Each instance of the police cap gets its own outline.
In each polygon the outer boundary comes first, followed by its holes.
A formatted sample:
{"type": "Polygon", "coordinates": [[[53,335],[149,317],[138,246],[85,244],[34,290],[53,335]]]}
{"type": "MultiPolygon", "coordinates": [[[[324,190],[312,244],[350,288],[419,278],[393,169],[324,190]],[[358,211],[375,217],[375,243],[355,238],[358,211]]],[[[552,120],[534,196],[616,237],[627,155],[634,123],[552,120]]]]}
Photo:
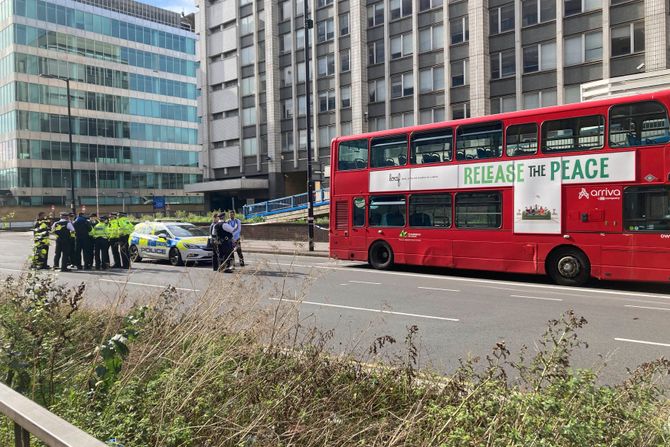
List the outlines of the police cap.
{"type": "Polygon", "coordinates": [[[224,212],[220,213],[219,213],[217,217],[221,218],[225,218],[226,217],[226,213],[224,212]]]}
{"type": "Polygon", "coordinates": [[[60,212],[60,217],[68,217],[69,215],[69,213],[67,212],[60,212]]]}

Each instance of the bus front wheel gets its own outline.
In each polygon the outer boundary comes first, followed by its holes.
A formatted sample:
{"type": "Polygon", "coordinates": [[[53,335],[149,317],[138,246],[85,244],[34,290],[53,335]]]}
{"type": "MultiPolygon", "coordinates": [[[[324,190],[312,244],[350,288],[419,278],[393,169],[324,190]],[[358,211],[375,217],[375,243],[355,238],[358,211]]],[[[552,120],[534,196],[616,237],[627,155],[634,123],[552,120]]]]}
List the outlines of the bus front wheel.
{"type": "Polygon", "coordinates": [[[549,257],[547,264],[547,271],[552,280],[559,285],[576,286],[580,286],[586,283],[590,277],[590,263],[587,256],[579,249],[568,247],[557,248],[549,257]]]}
{"type": "Polygon", "coordinates": [[[393,252],[390,246],[385,242],[375,242],[371,247],[369,251],[369,263],[373,268],[382,270],[390,268],[393,264],[393,252]]]}

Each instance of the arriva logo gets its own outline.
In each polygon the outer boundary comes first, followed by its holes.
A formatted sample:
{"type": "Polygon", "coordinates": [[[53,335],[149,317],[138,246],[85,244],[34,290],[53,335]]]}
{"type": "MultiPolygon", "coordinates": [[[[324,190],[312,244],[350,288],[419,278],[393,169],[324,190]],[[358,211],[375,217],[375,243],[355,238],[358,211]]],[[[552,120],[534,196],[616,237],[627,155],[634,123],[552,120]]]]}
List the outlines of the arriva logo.
{"type": "Polygon", "coordinates": [[[620,199],[621,195],[621,189],[610,189],[606,188],[598,189],[594,189],[589,192],[584,188],[582,188],[578,195],[578,199],[585,199],[596,198],[599,200],[616,200],[620,199]]]}
{"type": "Polygon", "coordinates": [[[579,193],[578,198],[579,200],[584,199],[589,199],[590,197],[590,195],[585,188],[582,188],[580,192],[579,193]]]}

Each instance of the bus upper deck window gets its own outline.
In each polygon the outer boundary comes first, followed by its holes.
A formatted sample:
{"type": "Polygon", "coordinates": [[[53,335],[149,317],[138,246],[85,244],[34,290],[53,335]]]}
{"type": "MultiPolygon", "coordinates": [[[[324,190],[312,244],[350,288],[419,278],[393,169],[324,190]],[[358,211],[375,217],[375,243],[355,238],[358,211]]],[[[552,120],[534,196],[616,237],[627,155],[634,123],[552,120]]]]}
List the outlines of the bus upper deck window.
{"type": "Polygon", "coordinates": [[[666,111],[662,104],[652,101],[645,101],[636,103],[614,106],[610,109],[609,120],[609,141],[611,147],[630,147],[661,144],[670,142],[670,130],[666,111]]]}
{"type": "Polygon", "coordinates": [[[443,129],[438,131],[419,133],[413,134],[411,140],[411,160],[413,164],[437,163],[442,162],[451,161],[452,155],[453,133],[452,129],[443,129]]]}
{"type": "Polygon", "coordinates": [[[503,128],[502,123],[498,122],[488,123],[459,127],[457,131],[457,160],[496,158],[502,156],[503,128]]]}
{"type": "Polygon", "coordinates": [[[358,140],[341,142],[338,147],[338,170],[342,171],[346,170],[363,169],[367,168],[368,162],[368,143],[366,139],[358,140]]]}
{"type": "Polygon", "coordinates": [[[371,141],[370,150],[371,154],[370,159],[370,166],[373,168],[391,166],[404,166],[407,162],[407,139],[406,135],[389,137],[376,138],[371,141]]]}
{"type": "Polygon", "coordinates": [[[599,115],[586,116],[549,121],[542,124],[542,151],[546,153],[578,151],[601,149],[604,144],[604,117],[599,115]]]}
{"type": "Polygon", "coordinates": [[[506,131],[506,150],[507,156],[514,156],[533,155],[537,153],[538,145],[538,129],[537,124],[531,123],[533,124],[510,125],[506,131]]]}

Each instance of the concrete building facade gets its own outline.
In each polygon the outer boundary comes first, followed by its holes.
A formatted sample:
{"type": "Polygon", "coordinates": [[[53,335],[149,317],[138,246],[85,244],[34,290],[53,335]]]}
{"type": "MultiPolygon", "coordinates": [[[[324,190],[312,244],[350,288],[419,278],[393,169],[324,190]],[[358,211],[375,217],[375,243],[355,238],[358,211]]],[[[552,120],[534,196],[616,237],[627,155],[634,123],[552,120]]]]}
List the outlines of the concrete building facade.
{"type": "Polygon", "coordinates": [[[70,154],[74,160],[75,206],[151,204],[154,196],[164,196],[170,205],[202,208],[203,194],[186,194],[183,185],[202,181],[199,155],[196,72],[198,68],[197,41],[193,22],[179,14],[130,0],[2,0],[0,6],[0,205],[9,206],[70,207],[70,154]],[[65,78],[70,79],[72,114],[73,148],[68,143],[69,129],[65,78]]]}
{"type": "MultiPolygon", "coordinates": [[[[336,136],[580,101],[580,85],[596,80],[667,69],[668,65],[668,3],[663,0],[307,0],[314,24],[310,39],[314,169],[323,173],[329,163],[329,141],[336,136]]],[[[256,201],[306,191],[305,76],[303,0],[199,0],[196,27],[200,35],[202,78],[201,104],[204,183],[189,186],[188,190],[204,192],[212,207],[230,207],[233,201],[256,201]]]]}

